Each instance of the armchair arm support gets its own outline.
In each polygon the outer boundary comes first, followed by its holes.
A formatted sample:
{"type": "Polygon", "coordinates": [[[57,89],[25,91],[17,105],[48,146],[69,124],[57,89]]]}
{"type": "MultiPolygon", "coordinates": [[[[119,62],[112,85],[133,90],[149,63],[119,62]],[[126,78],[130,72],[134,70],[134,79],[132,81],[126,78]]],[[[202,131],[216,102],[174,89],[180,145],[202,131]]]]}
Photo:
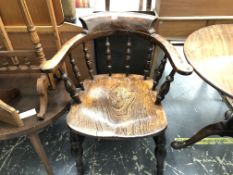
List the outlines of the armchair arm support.
{"type": "Polygon", "coordinates": [[[49,73],[55,72],[60,64],[63,62],[66,55],[71,48],[75,45],[81,43],[86,35],[81,33],[75,36],[66,42],[58,52],[54,55],[52,59],[46,61],[40,65],[40,68],[42,72],[49,73]]]}
{"type": "Polygon", "coordinates": [[[171,64],[175,71],[179,73],[180,74],[184,75],[188,75],[192,73],[193,69],[188,63],[186,60],[181,57],[173,45],[169,43],[166,39],[159,35],[154,33],[155,34],[151,34],[151,38],[152,37],[156,40],[157,44],[161,47],[168,57],[169,60],[171,64]]]}

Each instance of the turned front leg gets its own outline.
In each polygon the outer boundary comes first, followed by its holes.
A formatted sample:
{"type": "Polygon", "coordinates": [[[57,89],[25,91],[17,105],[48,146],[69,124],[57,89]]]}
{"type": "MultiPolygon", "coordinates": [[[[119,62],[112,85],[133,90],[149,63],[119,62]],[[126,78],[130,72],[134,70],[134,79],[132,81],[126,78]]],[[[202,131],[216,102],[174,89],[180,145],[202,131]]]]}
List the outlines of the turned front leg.
{"type": "Polygon", "coordinates": [[[157,175],[163,175],[164,169],[164,162],[166,155],[166,142],[165,133],[161,133],[160,135],[156,136],[153,137],[154,141],[156,145],[154,152],[156,159],[157,163],[156,167],[157,171],[157,175]]]}
{"type": "Polygon", "coordinates": [[[71,151],[73,156],[74,156],[76,163],[76,167],[79,174],[82,175],[84,174],[83,159],[83,147],[82,145],[85,138],[84,136],[74,133],[71,129],[70,134],[71,151]]]}

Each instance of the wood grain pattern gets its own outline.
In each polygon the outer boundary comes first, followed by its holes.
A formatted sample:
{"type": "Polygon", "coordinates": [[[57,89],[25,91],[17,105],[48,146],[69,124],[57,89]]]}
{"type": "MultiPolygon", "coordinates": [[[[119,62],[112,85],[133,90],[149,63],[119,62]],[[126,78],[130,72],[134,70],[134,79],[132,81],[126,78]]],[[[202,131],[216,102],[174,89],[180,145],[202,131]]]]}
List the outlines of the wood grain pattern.
{"type": "MultiPolygon", "coordinates": [[[[14,0],[9,3],[9,1],[7,0],[1,0],[0,3],[0,13],[5,25],[25,25],[24,20],[17,2],[17,0],[14,0]]],[[[36,25],[51,25],[51,22],[49,16],[48,8],[45,0],[41,1],[35,0],[25,0],[28,5],[29,10],[32,16],[32,18],[36,25]]],[[[64,16],[63,15],[61,1],[59,0],[52,0],[53,2],[54,9],[56,18],[57,24],[61,24],[64,20],[64,16]]]]}
{"type": "Polygon", "coordinates": [[[43,50],[42,45],[41,45],[39,37],[34,24],[31,17],[30,13],[25,0],[18,0],[20,9],[22,13],[24,19],[28,29],[29,35],[30,33],[31,40],[34,45],[35,50],[39,59],[40,59],[40,63],[42,63],[46,61],[46,59],[43,50]]]}
{"type": "Polygon", "coordinates": [[[233,98],[233,48],[232,50],[233,42],[233,24],[224,24],[222,25],[215,25],[204,28],[197,31],[190,35],[186,41],[184,47],[185,56],[194,68],[197,73],[205,80],[210,84],[224,93],[233,98]]]}
{"type": "MultiPolygon", "coordinates": [[[[180,38],[183,40],[189,35],[193,32],[205,26],[206,26],[206,20],[168,20],[159,19],[158,22],[157,33],[164,37],[169,38],[180,38]]],[[[175,40],[177,39],[172,39],[175,40]]]]}
{"type": "Polygon", "coordinates": [[[70,128],[85,135],[104,137],[119,137],[123,138],[134,137],[139,137],[151,135],[158,133],[166,128],[167,122],[164,111],[161,105],[154,105],[156,92],[152,91],[153,80],[149,79],[144,81],[144,77],[139,75],[130,75],[127,77],[123,74],[112,74],[112,76],[104,75],[96,75],[93,80],[84,80],[84,87],[85,91],[80,94],[81,104],[73,105],[67,117],[67,122],[70,128]]]}
{"type": "MultiPolygon", "coordinates": [[[[0,35],[2,35],[2,37],[4,41],[3,41],[7,50],[12,51],[14,50],[11,42],[7,33],[5,29],[5,27],[3,23],[1,16],[0,19],[0,35]]],[[[15,56],[11,58],[12,62],[14,65],[18,65],[19,63],[19,59],[18,61],[17,56],[16,58],[15,56]]]]}
{"type": "Polygon", "coordinates": [[[132,31],[139,31],[144,33],[148,33],[150,28],[151,30],[154,26],[157,18],[156,14],[155,16],[137,13],[129,12],[102,12],[94,14],[87,16],[80,18],[80,19],[84,28],[85,29],[89,32],[92,33],[96,33],[100,32],[117,30],[132,31]],[[96,22],[96,18],[98,18],[98,22],[96,22]]]}

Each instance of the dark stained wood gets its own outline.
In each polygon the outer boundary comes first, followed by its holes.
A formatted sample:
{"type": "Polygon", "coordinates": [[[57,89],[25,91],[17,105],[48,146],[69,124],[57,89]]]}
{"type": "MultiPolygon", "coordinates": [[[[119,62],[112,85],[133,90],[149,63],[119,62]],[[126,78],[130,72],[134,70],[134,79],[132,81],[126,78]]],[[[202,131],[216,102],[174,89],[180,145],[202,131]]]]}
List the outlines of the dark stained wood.
{"type": "Polygon", "coordinates": [[[112,72],[112,65],[111,54],[111,50],[109,38],[110,37],[106,37],[106,44],[105,42],[106,49],[107,65],[109,76],[111,76],[112,72]]]}
{"type": "Polygon", "coordinates": [[[150,73],[151,67],[151,63],[153,50],[153,46],[151,43],[151,45],[148,49],[147,58],[144,70],[144,79],[146,80],[150,73]]]}
{"type": "Polygon", "coordinates": [[[78,83],[78,86],[82,88],[83,90],[83,82],[81,80],[81,75],[75,60],[71,53],[69,53],[70,63],[72,67],[72,70],[78,83]]]}
{"type": "MultiPolygon", "coordinates": [[[[164,144],[162,135],[167,127],[167,121],[163,106],[159,104],[169,90],[170,83],[173,81],[173,77],[176,72],[184,75],[188,75],[192,73],[192,67],[188,64],[186,60],[181,58],[175,48],[164,38],[156,34],[154,28],[156,17],[133,13],[98,13],[81,19],[86,31],[81,34],[77,35],[64,44],[62,48],[56,53],[52,59],[47,61],[41,65],[41,70],[46,73],[55,72],[68,55],[72,52],[74,48],[82,47],[84,52],[82,60],[86,63],[91,79],[85,79],[83,83],[84,90],[78,92],[65,74],[59,69],[61,73],[67,89],[73,99],[78,99],[78,103],[73,103],[67,116],[67,123],[71,130],[71,134],[75,133],[79,135],[113,139],[134,138],[150,136],[162,136],[155,139],[159,147],[155,150],[158,164],[158,168],[163,168],[163,157],[159,158],[160,152],[164,149],[160,148],[164,144]],[[173,71],[169,75],[158,96],[156,91],[152,91],[153,80],[148,77],[150,69],[152,51],[155,45],[163,51],[173,67],[173,71]],[[130,74],[131,62],[131,56],[133,49],[131,39],[135,34],[147,40],[151,43],[151,48],[148,48],[148,56],[145,51],[146,65],[141,65],[142,71],[145,67],[145,76],[140,75],[130,74]],[[107,37],[105,44],[106,48],[103,52],[106,53],[106,63],[108,74],[92,75],[95,59],[90,59],[90,52],[85,43],[92,42],[101,37],[104,39],[107,37]],[[109,38],[114,35],[127,35],[128,39],[122,43],[124,51],[125,66],[122,66],[124,70],[117,74],[111,72],[111,56],[111,51],[118,51],[119,49],[111,48],[109,38]],[[159,103],[155,105],[156,95],[159,99],[159,103]],[[93,60],[93,66],[91,61],[93,60]]],[[[71,141],[72,150],[76,153],[76,163],[79,173],[83,174],[82,159],[82,139],[76,142],[72,136],[71,141]]],[[[159,174],[161,175],[162,170],[158,170],[159,174]]]]}
{"type": "Polygon", "coordinates": [[[131,48],[132,42],[131,44],[131,39],[129,36],[126,44],[126,55],[125,64],[125,68],[126,76],[128,76],[130,72],[130,67],[131,53],[131,48]]]}
{"type": "Polygon", "coordinates": [[[82,134],[97,137],[119,137],[123,138],[132,137],[139,137],[153,135],[158,133],[166,128],[167,122],[164,111],[161,105],[156,105],[154,104],[156,93],[150,90],[153,84],[153,80],[144,80],[143,76],[137,75],[130,75],[126,78],[124,74],[112,74],[112,76],[104,75],[99,75],[95,76],[93,81],[89,80],[84,81],[84,92],[80,94],[81,104],[72,106],[67,117],[67,123],[71,129],[82,134]]]}
{"type": "Polygon", "coordinates": [[[83,46],[84,58],[86,62],[86,66],[87,66],[90,78],[93,79],[93,74],[92,61],[90,57],[89,51],[88,47],[87,47],[85,42],[84,41],[83,46]]]}
{"type": "Polygon", "coordinates": [[[76,103],[80,103],[80,99],[77,92],[76,88],[74,84],[64,71],[60,68],[59,71],[61,75],[62,80],[64,81],[65,87],[67,91],[70,95],[70,96],[74,101],[76,103]]]}
{"type": "MultiPolygon", "coordinates": [[[[41,70],[46,73],[53,72],[57,69],[59,65],[63,62],[67,53],[76,46],[81,44],[85,41],[98,38],[98,37],[111,35],[115,33],[111,31],[106,32],[107,31],[101,32],[88,35],[84,34],[79,34],[75,36],[65,43],[62,48],[56,53],[52,59],[47,61],[41,65],[41,70]]],[[[191,74],[193,70],[192,68],[187,62],[184,58],[180,57],[179,53],[177,51],[174,46],[171,45],[166,39],[161,36],[157,34],[154,33],[150,35],[144,34],[141,35],[145,37],[146,37],[154,44],[155,44],[163,50],[167,56],[173,67],[177,72],[183,75],[187,75],[191,74]]]]}
{"type": "Polygon", "coordinates": [[[110,12],[106,13],[106,12],[101,13],[101,12],[94,15],[90,15],[85,17],[80,18],[84,28],[90,33],[96,33],[100,32],[117,30],[132,31],[136,31],[144,33],[147,33],[154,32],[153,27],[155,26],[155,22],[157,18],[157,16],[155,16],[130,12],[124,13],[123,11],[122,13],[116,12],[110,12]],[[96,22],[96,18],[98,18],[98,22],[96,22]]]}
{"type": "Polygon", "coordinates": [[[160,104],[161,102],[165,97],[165,96],[168,92],[169,91],[171,82],[174,80],[175,71],[173,69],[167,77],[166,76],[166,81],[162,84],[158,92],[156,99],[156,104],[160,104]]]}
{"type": "Polygon", "coordinates": [[[155,90],[156,86],[158,85],[159,81],[161,78],[164,71],[167,60],[167,56],[165,55],[161,61],[161,62],[158,67],[154,70],[154,75],[153,80],[154,80],[153,84],[153,88],[151,89],[155,90]]]}
{"type": "Polygon", "coordinates": [[[80,135],[75,133],[74,131],[70,130],[70,136],[71,148],[71,152],[72,154],[75,158],[76,163],[76,167],[78,171],[78,174],[82,175],[84,174],[83,157],[83,142],[85,138],[84,136],[80,135]]]}
{"type": "Polygon", "coordinates": [[[190,35],[185,43],[184,48],[185,55],[188,60],[194,68],[197,73],[206,81],[217,89],[223,92],[232,98],[233,98],[233,51],[232,47],[233,43],[233,24],[226,24],[221,25],[215,25],[204,28],[197,31],[190,35]]]}
{"type": "Polygon", "coordinates": [[[156,159],[157,162],[156,167],[157,175],[163,175],[164,169],[164,161],[166,157],[166,140],[165,133],[163,133],[157,136],[154,136],[153,138],[156,145],[154,152],[156,159]]]}

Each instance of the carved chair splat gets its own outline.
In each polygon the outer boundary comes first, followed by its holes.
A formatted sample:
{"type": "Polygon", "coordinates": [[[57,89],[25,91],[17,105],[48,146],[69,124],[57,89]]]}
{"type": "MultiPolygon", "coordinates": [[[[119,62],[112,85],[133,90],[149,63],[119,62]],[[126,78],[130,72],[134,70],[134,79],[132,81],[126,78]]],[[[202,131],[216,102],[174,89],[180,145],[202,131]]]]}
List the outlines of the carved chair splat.
{"type": "MultiPolygon", "coordinates": [[[[192,70],[191,66],[183,59],[179,55],[173,46],[162,37],[154,33],[153,27],[156,17],[148,15],[133,13],[98,13],[81,19],[83,25],[87,32],[78,35],[69,40],[57,54],[52,59],[45,62],[41,67],[42,71],[48,73],[56,71],[58,67],[64,60],[65,56],[70,54],[75,47],[83,47],[84,59],[89,72],[90,78],[83,81],[83,89],[78,92],[77,89],[61,69],[59,69],[66,86],[67,90],[75,103],[71,107],[67,117],[67,123],[71,132],[71,148],[77,157],[76,163],[79,173],[84,174],[82,159],[82,152],[83,152],[82,144],[85,136],[90,136],[99,138],[118,139],[141,138],[141,137],[152,136],[157,146],[155,150],[155,155],[157,159],[157,174],[162,174],[165,151],[165,137],[164,133],[167,126],[166,116],[163,108],[160,103],[168,92],[170,85],[174,78],[176,72],[185,75],[191,74],[192,70]],[[105,40],[105,47],[107,74],[93,75],[93,66],[85,43],[103,37],[105,40]],[[136,35],[148,40],[150,44],[148,50],[145,54],[145,64],[141,66],[144,71],[144,75],[131,74],[130,72],[133,59],[132,55],[133,47],[132,38],[136,35]],[[126,36],[126,43],[121,44],[125,46],[124,55],[124,72],[112,72],[113,65],[112,48],[110,37],[112,35],[126,36]],[[155,47],[160,47],[166,55],[159,66],[154,80],[148,76],[151,70],[152,58],[155,47]],[[156,90],[156,86],[163,72],[167,58],[170,61],[173,69],[162,86],[161,90],[156,90]]],[[[76,69],[73,69],[74,74],[77,74],[76,69]]],[[[72,66],[75,63],[71,61],[72,66]]]]}

